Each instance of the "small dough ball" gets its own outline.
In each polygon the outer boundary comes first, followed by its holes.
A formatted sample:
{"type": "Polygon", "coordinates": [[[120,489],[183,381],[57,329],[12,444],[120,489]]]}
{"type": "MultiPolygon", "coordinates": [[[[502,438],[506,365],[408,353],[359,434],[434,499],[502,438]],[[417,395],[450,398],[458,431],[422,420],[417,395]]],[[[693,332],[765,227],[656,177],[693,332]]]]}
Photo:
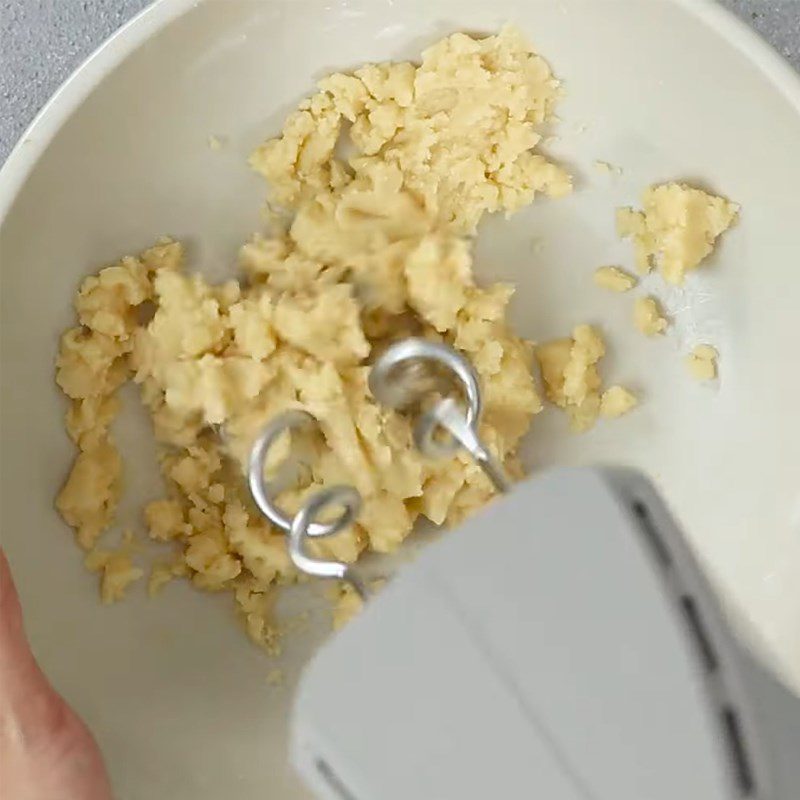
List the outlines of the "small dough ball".
{"type": "Polygon", "coordinates": [[[182,269],[185,256],[183,244],[163,236],[157,243],[140,254],[139,261],[144,265],[151,276],[162,270],[173,271],[178,271],[182,269]]]}
{"type": "Polygon", "coordinates": [[[633,288],[637,282],[636,278],[618,267],[614,266],[604,266],[595,270],[594,275],[594,281],[597,286],[615,292],[626,292],[633,288]]]}
{"type": "Polygon", "coordinates": [[[670,284],[682,284],[686,273],[695,268],[711,253],[718,237],[734,223],[738,213],[739,205],[685,184],[669,183],[649,187],[643,194],[643,211],[639,212],[629,208],[617,209],[617,230],[620,237],[631,238],[634,244],[637,268],[642,273],[649,272],[655,261],[663,278],[670,284]]]}
{"type": "Polygon", "coordinates": [[[574,329],[572,338],[555,340],[536,347],[536,356],[539,363],[548,399],[568,413],[572,430],[578,432],[589,430],[594,424],[600,412],[602,383],[597,365],[605,354],[605,344],[601,335],[589,325],[579,325],[574,329]]]}
{"type": "Polygon", "coordinates": [[[619,385],[615,385],[610,387],[602,394],[600,404],[600,415],[605,418],[617,418],[631,411],[638,403],[636,396],[627,389],[619,385]]]}
{"type": "Polygon", "coordinates": [[[121,460],[115,446],[107,439],[101,439],[90,449],[80,452],[64,485],[56,499],[56,507],[68,524],[75,528],[79,544],[87,550],[92,547],[99,536],[111,523],[120,495],[121,460]]]}
{"type": "Polygon", "coordinates": [[[129,555],[123,551],[109,552],[97,550],[93,550],[86,555],[85,564],[90,571],[102,573],[100,587],[101,599],[104,604],[109,604],[122,600],[128,587],[143,576],[144,571],[134,565],[129,555]]]}
{"type": "Polygon", "coordinates": [[[685,363],[690,374],[695,380],[702,381],[713,380],[717,375],[717,365],[716,360],[718,356],[717,351],[709,345],[705,344],[701,344],[696,346],[690,355],[686,358],[685,363]]]}
{"type": "Polygon", "coordinates": [[[645,335],[651,337],[664,333],[668,325],[668,321],[663,315],[656,299],[652,297],[637,298],[634,304],[633,317],[636,328],[645,335]]]}

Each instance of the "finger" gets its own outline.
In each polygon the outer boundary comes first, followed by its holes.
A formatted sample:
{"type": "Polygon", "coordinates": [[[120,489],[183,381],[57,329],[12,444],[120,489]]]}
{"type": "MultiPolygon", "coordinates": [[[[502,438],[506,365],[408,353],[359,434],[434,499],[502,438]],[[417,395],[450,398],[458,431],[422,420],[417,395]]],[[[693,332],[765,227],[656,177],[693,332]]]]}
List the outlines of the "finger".
{"type": "Polygon", "coordinates": [[[3,765],[0,798],[12,797],[16,800],[49,800],[54,797],[87,800],[110,800],[110,790],[101,755],[89,731],[53,688],[35,661],[24,632],[21,608],[7,559],[0,548],[0,761],[3,765]]]}
{"type": "Polygon", "coordinates": [[[46,681],[38,667],[29,646],[24,629],[21,607],[5,552],[0,547],[0,688],[7,697],[18,694],[20,688],[19,683],[32,680],[46,681]]]}
{"type": "Polygon", "coordinates": [[[20,603],[5,553],[0,548],[0,713],[6,726],[18,736],[31,736],[42,730],[62,724],[64,716],[63,704],[36,662],[25,634],[20,603]]]}

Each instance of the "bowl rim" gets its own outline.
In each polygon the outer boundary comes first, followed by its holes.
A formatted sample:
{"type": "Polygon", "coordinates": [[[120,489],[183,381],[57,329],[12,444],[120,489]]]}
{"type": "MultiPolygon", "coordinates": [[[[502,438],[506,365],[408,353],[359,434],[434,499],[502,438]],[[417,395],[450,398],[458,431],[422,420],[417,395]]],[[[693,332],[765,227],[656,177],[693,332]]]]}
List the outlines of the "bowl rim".
{"type": "MultiPolygon", "coordinates": [[[[107,76],[141,45],[168,25],[206,0],[157,0],[141,11],[107,39],[75,69],[38,112],[15,145],[0,171],[0,227],[3,223],[32,170],[62,127],[103,79],[107,76]]],[[[674,4],[702,21],[746,57],[775,86],[800,116],[800,75],[787,60],[752,28],[715,0],[669,0],[674,4]]]]}

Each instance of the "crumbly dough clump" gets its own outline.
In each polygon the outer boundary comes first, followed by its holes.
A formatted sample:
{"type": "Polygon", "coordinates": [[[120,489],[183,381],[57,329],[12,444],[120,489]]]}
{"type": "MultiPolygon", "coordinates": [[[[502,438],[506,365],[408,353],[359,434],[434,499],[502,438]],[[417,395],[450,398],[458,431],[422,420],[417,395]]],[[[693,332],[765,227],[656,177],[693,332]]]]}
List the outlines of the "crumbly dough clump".
{"type": "MultiPolygon", "coordinates": [[[[269,182],[271,203],[280,205],[290,221],[285,229],[252,239],[240,249],[245,281],[214,285],[186,270],[182,245],[166,240],[85,280],[74,302],[81,324],[64,335],[57,364],[57,382],[72,401],[66,426],[80,453],[56,504],[87,550],[112,522],[120,488],[121,462],[108,429],[117,410],[116,391],[127,379],[136,382],[152,418],[168,495],[147,505],[143,517],[151,538],[175,554],[153,567],[148,586],[154,595],[167,581],[185,574],[199,588],[231,591],[250,637],[276,653],[278,632],[270,616],[277,586],[298,580],[286,551],[284,534],[272,527],[251,504],[241,474],[255,435],[272,416],[291,407],[305,409],[319,420],[321,429],[300,442],[304,458],[295,483],[277,499],[290,511],[319,487],[343,483],[356,486],[364,498],[358,523],[336,536],[313,543],[319,553],[352,563],[366,550],[388,552],[398,547],[421,515],[437,524],[457,522],[490,499],[494,490],[479,468],[463,453],[444,463],[426,462],[414,450],[410,420],[375,403],[367,387],[369,360],[393,339],[413,334],[447,341],[475,364],[485,396],[482,436],[499,459],[514,468],[514,450],[541,406],[531,374],[532,346],[511,332],[504,318],[513,289],[503,284],[481,287],[473,280],[470,235],[485,212],[514,211],[531,202],[537,192],[558,196],[571,190],[569,175],[533,150],[540,139],[536,126],[550,117],[560,90],[548,67],[511,28],[481,41],[458,33],[425,50],[420,67],[409,63],[366,65],[352,74],[332,74],[288,117],[281,135],[258,148],[250,162],[269,182]],[[334,153],[346,123],[355,153],[345,162],[334,153]]],[[[105,571],[104,598],[115,599],[133,574],[126,562],[103,557],[91,562],[105,571]]],[[[593,367],[588,353],[583,374],[569,377],[573,398],[593,367]]]]}
{"type": "MultiPolygon", "coordinates": [[[[546,62],[531,51],[517,31],[507,26],[499,35],[479,40],[458,32],[424,51],[420,67],[409,63],[366,65],[351,75],[334,74],[319,82],[320,92],[302,103],[285,123],[282,136],[263,145],[250,161],[270,182],[273,198],[282,205],[295,206],[312,197],[349,186],[340,216],[345,228],[357,223],[361,213],[372,216],[376,207],[369,202],[374,192],[387,192],[395,206],[405,206],[412,214],[406,225],[420,224],[420,215],[434,217],[440,224],[459,232],[473,232],[484,211],[514,211],[530,203],[536,191],[558,196],[571,192],[570,175],[533,150],[542,138],[535,127],[551,117],[560,89],[546,62]],[[349,138],[359,153],[345,165],[332,154],[344,121],[351,122],[349,138]],[[406,194],[396,195],[401,183],[406,194]]],[[[325,213],[316,204],[309,214],[325,213]]],[[[317,202],[326,205],[324,195],[317,202]]]]}
{"type": "Polygon", "coordinates": [[[115,602],[122,599],[129,585],[140,579],[144,575],[144,570],[135,566],[127,548],[120,548],[119,550],[109,551],[94,549],[87,554],[84,565],[92,572],[99,572],[101,575],[100,590],[102,602],[108,604],[115,602]]]}
{"type": "Polygon", "coordinates": [[[626,292],[633,288],[637,282],[636,278],[618,267],[614,266],[604,266],[596,269],[593,276],[595,284],[600,287],[615,292],[626,292]]]}
{"type": "Polygon", "coordinates": [[[633,239],[636,265],[640,273],[647,274],[656,263],[663,278],[671,284],[682,284],[687,271],[694,269],[712,252],[716,239],[735,221],[739,208],[737,204],[685,184],[670,183],[648,187],[643,194],[643,211],[636,211],[631,208],[617,209],[617,229],[620,236],[633,239]]]}
{"type": "Polygon", "coordinates": [[[574,328],[571,338],[556,339],[538,346],[535,354],[540,366],[547,399],[567,412],[572,430],[576,432],[586,431],[593,427],[602,410],[603,399],[605,403],[604,417],[615,417],[627,412],[635,405],[635,399],[631,393],[621,387],[611,387],[604,395],[598,365],[606,352],[605,342],[599,332],[591,326],[583,324],[574,328]]]}
{"type": "Polygon", "coordinates": [[[639,331],[645,335],[651,337],[664,333],[668,326],[668,321],[664,316],[656,299],[650,296],[637,298],[634,304],[633,315],[634,324],[639,331]]]}
{"type": "Polygon", "coordinates": [[[696,346],[687,358],[685,363],[690,374],[693,378],[699,381],[713,380],[717,375],[717,365],[716,361],[718,356],[717,351],[712,346],[705,344],[701,344],[696,346]]]}

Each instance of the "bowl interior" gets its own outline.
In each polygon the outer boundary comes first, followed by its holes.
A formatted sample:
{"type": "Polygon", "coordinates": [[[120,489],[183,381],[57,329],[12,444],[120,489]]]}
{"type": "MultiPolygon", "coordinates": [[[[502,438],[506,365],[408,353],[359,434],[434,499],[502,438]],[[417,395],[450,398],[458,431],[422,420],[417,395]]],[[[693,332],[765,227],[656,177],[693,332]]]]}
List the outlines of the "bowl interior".
{"type": "MultiPolygon", "coordinates": [[[[156,603],[134,590],[126,602],[104,609],[70,534],[53,509],[53,499],[73,456],[61,422],[65,406],[52,381],[58,334],[73,322],[70,299],[81,276],[166,234],[188,241],[192,266],[216,277],[232,274],[237,247],[262,224],[258,215],[265,189],[244,160],[324,74],[370,61],[418,57],[421,49],[452,30],[492,32],[508,21],[518,24],[564,82],[566,92],[548,151],[573,169],[578,190],[567,200],[540,200],[510,219],[490,218],[476,244],[478,277],[516,283],[513,317],[521,333],[537,341],[560,335],[587,320],[604,328],[610,345],[604,377],[637,388],[645,401],[636,413],[575,437],[562,415],[550,410],[537,417],[523,454],[528,466],[606,462],[640,466],[660,485],[733,613],[768,660],[800,686],[800,427],[795,410],[800,391],[795,322],[800,293],[796,188],[800,183],[798,89],[788,79],[781,85],[745,35],[715,11],[691,11],[680,2],[598,3],[593,0],[438,0],[431,2],[205,0],[170,15],[181,2],[163,2],[150,15],[176,16],[123,59],[71,114],[37,162],[2,224],[2,538],[18,579],[35,650],[54,682],[86,718],[106,751],[121,798],[302,797],[285,759],[286,718],[297,669],[325,633],[325,613],[320,609],[310,632],[289,639],[282,663],[288,684],[276,690],[265,679],[274,664],[248,644],[234,623],[230,602],[172,584],[156,603]],[[601,264],[633,265],[630,247],[614,236],[614,208],[638,202],[643,187],[669,178],[696,181],[742,204],[741,222],[728,233],[707,267],[678,292],[644,284],[661,297],[676,324],[662,341],[645,340],[631,325],[630,299],[594,288],[590,273],[601,264]],[[688,346],[710,340],[720,351],[720,382],[712,387],[692,383],[681,361],[688,346]],[[602,174],[592,166],[598,158],[623,168],[621,176],[602,174]],[[209,148],[210,135],[224,141],[221,150],[209,148]]],[[[139,527],[138,507],[159,494],[160,483],[146,418],[132,392],[117,436],[127,457],[126,492],[119,525],[139,527]]],[[[74,83],[56,102],[63,110],[79,93],[74,83]]],[[[130,47],[130,31],[109,45],[120,54],[130,47]]]]}

